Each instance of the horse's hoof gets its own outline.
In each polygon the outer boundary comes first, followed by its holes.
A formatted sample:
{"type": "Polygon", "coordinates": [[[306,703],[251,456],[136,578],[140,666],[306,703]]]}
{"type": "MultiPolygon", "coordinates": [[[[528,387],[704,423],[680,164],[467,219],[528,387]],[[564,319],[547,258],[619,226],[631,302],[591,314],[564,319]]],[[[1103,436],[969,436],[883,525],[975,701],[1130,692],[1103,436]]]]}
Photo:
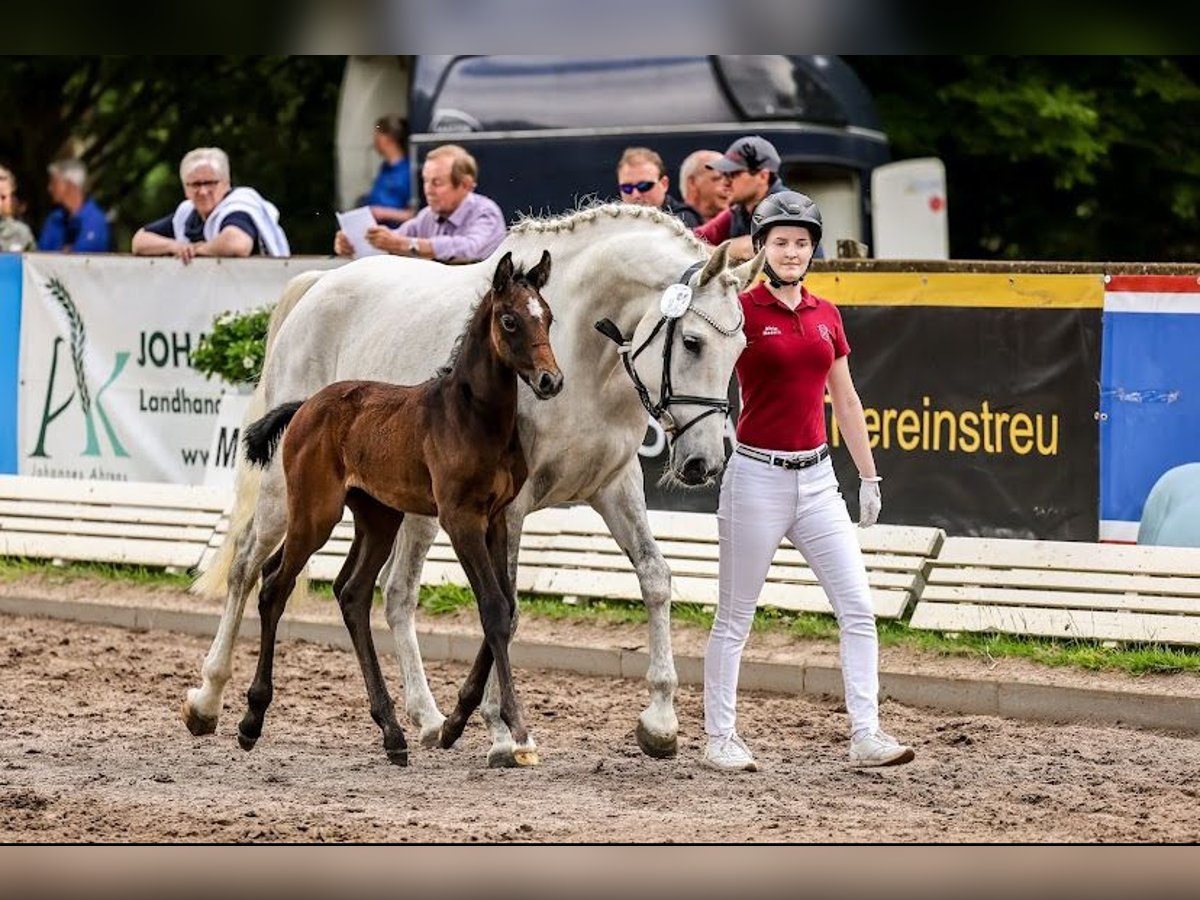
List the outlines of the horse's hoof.
{"type": "Polygon", "coordinates": [[[218,721],[217,717],[207,717],[199,715],[192,706],[190,699],[184,699],[181,708],[181,716],[190,733],[195,736],[201,736],[215,733],[218,721]]]}
{"type": "Polygon", "coordinates": [[[248,751],[253,750],[258,738],[249,736],[239,729],[238,734],[238,741],[239,745],[243,750],[248,751]]]}
{"type": "MultiPolygon", "coordinates": [[[[515,757],[514,747],[510,746],[493,747],[488,753],[487,762],[489,768],[513,768],[521,765],[515,757]]],[[[534,753],[536,759],[536,751],[534,753]]]]}
{"type": "Polygon", "coordinates": [[[520,767],[527,767],[539,765],[539,756],[536,749],[518,749],[513,751],[512,756],[516,765],[520,767]]]}
{"type": "Polygon", "coordinates": [[[403,767],[407,767],[409,762],[409,755],[407,747],[402,749],[390,750],[386,751],[389,762],[394,765],[403,767]]]}
{"type": "Polygon", "coordinates": [[[676,733],[664,736],[653,734],[646,729],[640,719],[635,731],[638,744],[643,753],[653,758],[660,759],[674,758],[678,751],[678,742],[676,733]]]}
{"type": "Polygon", "coordinates": [[[426,749],[434,749],[442,746],[442,723],[439,723],[435,726],[427,726],[422,728],[419,735],[419,742],[422,747],[426,749]]]}

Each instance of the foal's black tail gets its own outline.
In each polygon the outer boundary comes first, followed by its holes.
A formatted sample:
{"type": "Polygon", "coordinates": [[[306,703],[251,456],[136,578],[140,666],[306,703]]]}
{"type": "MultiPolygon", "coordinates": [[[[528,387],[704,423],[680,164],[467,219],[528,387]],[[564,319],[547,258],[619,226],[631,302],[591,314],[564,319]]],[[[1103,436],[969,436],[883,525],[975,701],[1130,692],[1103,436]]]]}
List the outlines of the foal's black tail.
{"type": "Polygon", "coordinates": [[[246,428],[243,440],[245,447],[246,459],[252,464],[264,467],[268,465],[275,452],[281,435],[302,405],[303,401],[282,404],[270,411],[264,416],[246,428]]]}

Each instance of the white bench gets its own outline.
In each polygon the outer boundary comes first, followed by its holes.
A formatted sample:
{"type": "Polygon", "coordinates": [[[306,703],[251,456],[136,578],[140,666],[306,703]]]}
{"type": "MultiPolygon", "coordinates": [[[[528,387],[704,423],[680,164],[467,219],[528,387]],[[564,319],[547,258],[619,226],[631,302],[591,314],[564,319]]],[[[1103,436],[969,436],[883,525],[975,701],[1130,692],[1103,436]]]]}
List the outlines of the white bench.
{"type": "Polygon", "coordinates": [[[1172,644],[1200,645],[1200,549],[1094,544],[1067,542],[947,537],[931,568],[910,623],[913,628],[953,632],[995,632],[1052,637],[1172,644]]]}
{"type": "Polygon", "coordinates": [[[0,556],[132,564],[189,569],[197,565],[229,500],[228,492],[211,488],[150,483],[106,482],[0,475],[0,556]]]}
{"type": "MultiPolygon", "coordinates": [[[[631,563],[613,540],[600,516],[587,506],[541,510],[527,517],[523,531],[517,589],[525,592],[640,601],[641,591],[631,563]]],[[[942,540],[941,529],[885,525],[856,530],[864,555],[877,616],[894,619],[902,615],[921,589],[925,567],[942,540]]],[[[715,605],[718,598],[718,553],[716,517],[712,514],[650,511],[651,528],[672,572],[674,601],[715,605]]],[[[833,612],[816,578],[797,551],[786,545],[778,551],[759,604],[789,611],[833,612]]],[[[447,537],[440,533],[426,561],[421,582],[467,584],[447,537]]],[[[352,526],[346,518],[309,568],[312,578],[331,581],[338,572],[353,536],[352,526]]]]}

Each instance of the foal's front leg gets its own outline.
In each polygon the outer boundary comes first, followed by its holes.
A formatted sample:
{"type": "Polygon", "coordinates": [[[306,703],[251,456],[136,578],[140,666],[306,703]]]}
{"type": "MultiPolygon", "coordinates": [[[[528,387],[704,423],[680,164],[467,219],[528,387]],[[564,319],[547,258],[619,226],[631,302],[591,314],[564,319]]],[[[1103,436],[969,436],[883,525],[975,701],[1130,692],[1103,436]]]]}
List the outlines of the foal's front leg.
{"type": "Polygon", "coordinates": [[[443,727],[443,747],[456,739],[471,712],[478,706],[487,678],[489,655],[495,667],[501,694],[500,713],[518,747],[513,754],[516,765],[536,765],[539,758],[525,726],[513,683],[508,647],[512,632],[513,600],[503,585],[509,580],[498,577],[488,546],[506,546],[506,538],[502,531],[498,536],[496,524],[488,528],[485,517],[474,515],[447,516],[443,524],[452,542],[477,598],[485,642],[460,693],[458,705],[443,727]]]}

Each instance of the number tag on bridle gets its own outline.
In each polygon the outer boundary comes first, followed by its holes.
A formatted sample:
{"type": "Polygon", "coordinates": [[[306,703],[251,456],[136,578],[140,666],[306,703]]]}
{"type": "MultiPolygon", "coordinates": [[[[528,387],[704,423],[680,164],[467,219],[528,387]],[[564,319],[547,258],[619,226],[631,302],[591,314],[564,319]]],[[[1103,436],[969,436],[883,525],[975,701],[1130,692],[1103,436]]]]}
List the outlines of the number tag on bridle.
{"type": "Polygon", "coordinates": [[[689,308],[692,300],[692,288],[686,284],[676,283],[668,286],[664,291],[660,300],[660,311],[663,317],[670,319],[676,319],[682,316],[689,308]]]}

